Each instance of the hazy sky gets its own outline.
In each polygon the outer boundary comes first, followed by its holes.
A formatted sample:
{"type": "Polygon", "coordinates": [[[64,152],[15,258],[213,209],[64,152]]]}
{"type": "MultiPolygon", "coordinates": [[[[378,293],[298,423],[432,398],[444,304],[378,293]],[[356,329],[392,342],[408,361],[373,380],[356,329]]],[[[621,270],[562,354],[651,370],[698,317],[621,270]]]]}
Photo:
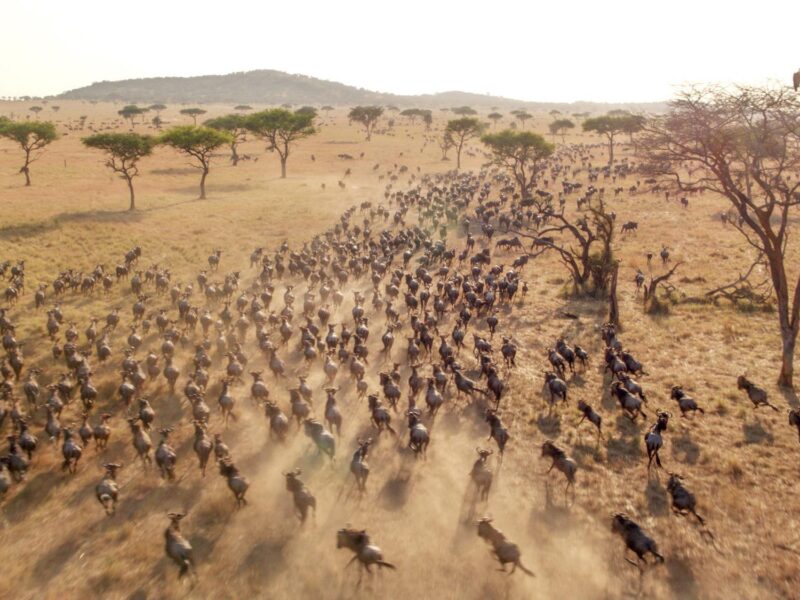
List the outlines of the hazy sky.
{"type": "Polygon", "coordinates": [[[676,87],[689,82],[725,82],[758,83],[772,78],[788,83],[800,64],[800,0],[760,0],[753,2],[706,0],[673,0],[666,2],[615,0],[491,0],[484,2],[440,0],[284,0],[239,0],[224,2],[171,0],[122,2],[103,0],[1,0],[0,17],[4,23],[0,37],[0,96],[54,94],[97,81],[156,76],[217,74],[264,68],[316,76],[378,91],[410,94],[458,90],[540,101],[644,101],[669,99],[676,87]]]}

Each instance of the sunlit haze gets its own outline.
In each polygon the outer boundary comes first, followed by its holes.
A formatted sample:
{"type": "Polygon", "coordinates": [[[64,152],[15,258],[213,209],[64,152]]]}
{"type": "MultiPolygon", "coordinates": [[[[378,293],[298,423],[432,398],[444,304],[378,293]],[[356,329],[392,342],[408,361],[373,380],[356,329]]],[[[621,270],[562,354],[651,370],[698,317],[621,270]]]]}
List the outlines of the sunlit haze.
{"type": "Polygon", "coordinates": [[[241,1],[224,3],[144,0],[131,4],[89,0],[5,0],[0,9],[5,26],[0,41],[0,96],[56,94],[97,81],[158,76],[186,76],[225,73],[267,68],[319,77],[382,92],[413,94],[458,90],[535,101],[655,101],[669,98],[679,86],[691,82],[761,83],[770,79],[788,82],[800,63],[797,29],[800,2],[765,0],[740,8],[733,2],[677,0],[666,4],[623,0],[604,2],[569,0],[536,3],[502,0],[480,3],[411,0],[391,3],[359,0],[286,2],[241,1]]]}

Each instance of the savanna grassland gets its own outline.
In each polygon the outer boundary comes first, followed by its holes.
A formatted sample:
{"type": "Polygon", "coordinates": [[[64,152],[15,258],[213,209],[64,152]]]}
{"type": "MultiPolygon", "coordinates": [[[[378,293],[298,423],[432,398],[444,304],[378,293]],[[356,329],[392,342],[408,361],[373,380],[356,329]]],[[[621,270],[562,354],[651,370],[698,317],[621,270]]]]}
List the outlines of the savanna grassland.
{"type": "MultiPolygon", "coordinates": [[[[564,266],[551,254],[532,261],[522,273],[530,292],[500,311],[499,335],[513,335],[518,345],[517,367],[505,375],[510,386],[501,407],[512,438],[501,465],[492,456],[495,481],[488,503],[475,502],[468,475],[478,446],[493,447],[482,419],[445,408],[433,427],[427,461],[416,461],[384,433],[368,456],[372,472],[364,496],[354,492],[347,464],[357,438],[370,434],[367,409],[343,368],[337,382],[344,423],[335,465],[317,459],[301,430],[283,445],[268,440],[264,413],[249,402],[249,381],[235,388],[238,418],[225,429],[215,405],[225,361],[215,353],[207,399],[213,410],[210,431],[222,433],[250,487],[247,506],[240,511],[214,465],[202,479],[192,450],[193,428],[180,392],[191,362],[192,346],[175,352],[183,375],[173,396],[162,378],[146,385],[160,425],[171,426],[178,457],[178,480],[169,484],[136,461],[116,389],[134,298],[124,281],[105,294],[68,294],[60,301],[66,320],[81,330],[119,306],[123,322],[112,335],[113,358],[95,369],[99,411],[112,412],[112,438],[105,454],[86,447],[76,475],[61,472],[60,444],[49,445],[39,413],[31,426],[41,441],[27,480],[10,489],[2,505],[0,598],[206,598],[615,598],[638,593],[655,598],[797,598],[800,594],[800,522],[797,431],[787,426],[786,411],[797,399],[776,387],[780,344],[774,312],[686,301],[734,278],[754,261],[753,252],[719,216],[728,206],[720,197],[692,195],[687,209],[660,193],[610,194],[613,184],[601,181],[618,222],[639,221],[638,232],[616,236],[614,250],[620,261],[621,339],[645,365],[650,425],[656,407],[674,412],[662,454],[665,470],[682,474],[716,540],[713,545],[693,521],[671,514],[665,473],[648,478],[643,423],[632,424],[608,395],[599,330],[607,315],[606,302],[570,298],[564,266]],[[590,366],[570,380],[570,403],[550,412],[541,386],[547,350],[559,336],[582,346],[591,354],[590,366]],[[385,571],[356,587],[357,567],[345,568],[350,553],[336,549],[335,531],[346,524],[366,528],[398,571],[385,571]],[[612,512],[631,514],[658,542],[666,564],[649,568],[643,577],[623,559],[623,542],[609,530],[612,512]],[[486,513],[519,547],[535,578],[499,573],[485,543],[475,535],[474,519],[486,513]],[[637,267],[653,276],[665,272],[657,255],[663,244],[670,249],[672,264],[681,260],[667,312],[647,315],[632,280],[637,267]],[[175,566],[164,556],[163,535],[169,510],[188,512],[181,527],[195,549],[197,584],[178,581],[175,566]],[[281,473],[299,466],[319,505],[316,519],[299,526],[281,473]],[[574,502],[565,503],[562,478],[539,453],[544,439],[557,440],[579,464],[574,502]],[[117,515],[107,517],[93,495],[105,461],[124,462],[117,515]],[[780,412],[754,408],[735,384],[742,372],[766,388],[780,412]],[[577,426],[577,400],[590,402],[604,417],[605,438],[598,440],[590,425],[577,426]],[[669,388],[680,383],[707,412],[680,419],[669,388]],[[646,252],[657,254],[649,267],[646,252]]],[[[394,129],[381,128],[369,143],[341,108],[320,116],[320,134],[299,143],[288,161],[288,178],[282,181],[277,158],[251,139],[239,149],[252,158],[232,167],[223,148],[212,164],[207,200],[197,201],[199,173],[167,147],[144,159],[136,182],[138,211],[128,213],[126,187],[104,167],[101,155],[79,143],[90,127],[128,130],[115,113],[121,106],[62,101],[56,114],[47,105],[39,118],[55,120],[62,135],[31,168],[32,187],[23,187],[19,149],[0,139],[0,260],[26,260],[26,293],[9,312],[25,345],[26,366],[40,366],[42,386],[55,380],[65,367],[52,359],[44,311],[33,309],[33,291],[68,267],[85,273],[101,263],[112,269],[132,246],[142,246],[141,269],[154,264],[171,269],[173,283],[191,284],[213,250],[223,249],[219,273],[241,271],[245,290],[257,275],[247,259],[256,246],[275,249],[286,239],[293,249],[334,224],[345,209],[364,201],[383,202],[388,173],[406,165],[392,189],[407,189],[423,174],[449,170],[435,142],[448,114],[435,112],[432,130],[397,117],[394,129]],[[80,115],[87,115],[85,131],[74,129],[80,115]]],[[[378,371],[386,368],[378,352],[385,316],[377,314],[370,319],[370,390],[378,390],[378,371]]],[[[595,135],[569,134],[566,144],[589,144],[594,165],[606,163],[606,148],[595,135]]],[[[462,169],[478,171],[486,161],[479,143],[471,142],[462,158],[462,169]]],[[[289,382],[265,374],[272,396],[287,412],[289,382]]],[[[316,365],[310,375],[318,415],[324,406],[323,375],[316,365]]],[[[292,371],[305,372],[294,340],[281,352],[292,371]]],[[[252,368],[267,369],[250,332],[245,348],[252,368]]],[[[351,323],[352,294],[347,289],[343,308],[331,321],[351,323]]],[[[80,423],[79,399],[64,410],[62,423],[80,423]]],[[[155,327],[145,338],[139,356],[161,345],[155,327]]],[[[171,124],[191,122],[175,106],[161,114],[171,124]]],[[[28,104],[2,103],[0,114],[25,113],[28,104]]],[[[493,249],[493,264],[510,264],[516,255],[493,249]]],[[[476,378],[476,361],[467,348],[459,359],[476,378]]],[[[526,128],[545,132],[548,115],[537,115],[526,128]]],[[[170,304],[166,294],[150,300],[148,314],[170,304]]],[[[636,163],[634,148],[624,143],[617,155],[636,163]]],[[[405,332],[394,346],[394,358],[405,357],[405,332]]],[[[400,414],[393,420],[404,446],[407,431],[400,414]]],[[[208,117],[230,112],[231,106],[207,106],[208,117]]],[[[460,249],[463,232],[454,227],[448,241],[460,249]]],[[[273,308],[282,306],[283,283],[277,283],[273,308]]],[[[372,285],[364,278],[351,288],[366,292],[372,285]]],[[[402,366],[403,407],[409,369],[402,366]]],[[[440,331],[448,335],[454,322],[450,316],[440,331]]],[[[572,178],[587,185],[585,170],[572,178]]]]}

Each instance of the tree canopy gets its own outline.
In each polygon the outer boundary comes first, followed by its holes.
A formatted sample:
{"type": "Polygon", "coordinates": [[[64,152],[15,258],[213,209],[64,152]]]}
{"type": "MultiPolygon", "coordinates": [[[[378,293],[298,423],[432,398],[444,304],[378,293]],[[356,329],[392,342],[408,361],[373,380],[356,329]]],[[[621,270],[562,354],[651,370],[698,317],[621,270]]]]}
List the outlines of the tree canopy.
{"type": "Polygon", "coordinates": [[[366,133],[366,140],[370,142],[373,129],[377,122],[384,112],[383,108],[379,106],[355,106],[348,114],[348,119],[364,126],[366,133]]]}
{"type": "Polygon", "coordinates": [[[564,138],[566,130],[575,128],[575,124],[571,120],[567,119],[557,119],[548,125],[549,132],[554,136],[558,134],[562,135],[562,143],[564,142],[564,138]]]}
{"type": "Polygon", "coordinates": [[[207,127],[187,126],[175,126],[163,133],[159,138],[159,142],[172,147],[178,151],[196,160],[198,164],[193,166],[201,170],[200,193],[199,199],[206,199],[205,184],[206,178],[210,170],[210,161],[214,150],[232,141],[229,133],[207,127]]]}
{"type": "Polygon", "coordinates": [[[184,115],[189,116],[193,119],[193,124],[196,125],[197,121],[197,117],[204,115],[208,111],[195,107],[189,108],[180,110],[180,114],[184,115]]]}
{"type": "Polygon", "coordinates": [[[229,114],[227,115],[215,118],[205,121],[204,126],[231,134],[230,149],[231,147],[231,162],[234,167],[239,163],[238,145],[246,139],[247,125],[247,117],[240,114],[229,114]]]}
{"type": "Polygon", "coordinates": [[[25,175],[26,186],[31,186],[30,171],[30,164],[39,158],[44,148],[57,139],[58,135],[54,124],[46,121],[24,122],[6,121],[0,124],[0,136],[7,138],[19,145],[25,155],[25,161],[19,172],[25,175]]]}
{"type": "Polygon", "coordinates": [[[609,165],[613,164],[614,156],[614,144],[615,136],[621,133],[625,133],[631,125],[630,115],[626,114],[622,115],[608,115],[596,117],[586,119],[582,125],[583,131],[596,133],[600,135],[605,135],[608,141],[609,147],[609,165]]]}
{"type": "Polygon", "coordinates": [[[515,118],[519,120],[524,129],[525,121],[526,121],[532,118],[532,115],[525,110],[520,109],[518,110],[511,111],[511,114],[515,116],[515,118]]]}
{"type": "Polygon", "coordinates": [[[144,114],[147,110],[136,105],[127,105],[117,112],[117,114],[130,121],[131,127],[135,127],[135,122],[134,120],[136,116],[144,114]]]}
{"type": "Polygon", "coordinates": [[[477,111],[472,108],[468,106],[463,106],[459,107],[455,107],[450,109],[454,114],[461,116],[472,116],[477,115],[477,111]]]}
{"type": "Polygon", "coordinates": [[[488,120],[489,119],[496,125],[499,120],[503,118],[502,114],[498,112],[492,112],[487,115],[488,120]]]}
{"type": "Polygon", "coordinates": [[[85,146],[104,151],[107,155],[106,166],[119,175],[125,180],[129,188],[130,198],[129,210],[135,210],[135,196],[133,184],[133,180],[139,173],[137,164],[140,159],[151,154],[158,141],[154,136],[142,135],[135,133],[101,133],[84,138],[82,141],[85,146]]]}
{"type": "Polygon", "coordinates": [[[303,106],[295,111],[296,114],[301,115],[309,115],[313,118],[315,118],[319,115],[317,109],[311,106],[303,106]]]}
{"type": "Polygon", "coordinates": [[[432,111],[427,109],[412,108],[401,111],[399,115],[409,118],[413,123],[417,117],[422,119],[428,129],[432,123],[433,118],[432,115],[432,111]]]}
{"type": "Polygon", "coordinates": [[[460,161],[462,149],[464,145],[468,140],[480,136],[484,129],[484,126],[477,117],[463,117],[461,118],[448,121],[446,128],[446,133],[450,135],[457,152],[457,169],[460,169],[460,161]]]}
{"type": "Polygon", "coordinates": [[[148,109],[149,110],[154,111],[157,113],[159,113],[167,108],[167,106],[161,103],[156,103],[147,107],[148,109]]]}
{"type": "Polygon", "coordinates": [[[504,130],[500,132],[484,135],[480,140],[489,148],[493,156],[492,162],[496,165],[507,169],[516,180],[523,198],[530,198],[541,161],[551,155],[554,150],[554,146],[546,141],[541,135],[531,132],[521,132],[509,130],[504,130]]]}
{"type": "Polygon", "coordinates": [[[267,142],[267,150],[277,152],[280,158],[281,170],[281,177],[286,178],[286,165],[292,143],[315,134],[314,120],[315,116],[306,112],[294,112],[284,109],[273,109],[254,113],[246,118],[246,128],[255,135],[267,142]]]}

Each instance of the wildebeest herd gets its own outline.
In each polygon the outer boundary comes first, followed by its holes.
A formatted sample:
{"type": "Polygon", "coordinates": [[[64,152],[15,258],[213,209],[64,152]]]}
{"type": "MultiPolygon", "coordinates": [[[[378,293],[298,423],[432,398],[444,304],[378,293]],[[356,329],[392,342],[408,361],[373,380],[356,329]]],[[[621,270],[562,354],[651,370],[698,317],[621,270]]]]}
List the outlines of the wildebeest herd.
{"type": "MultiPolygon", "coordinates": [[[[359,494],[369,490],[369,451],[383,436],[400,440],[395,451],[425,462],[431,447],[448,442],[433,426],[442,412],[484,424],[487,440],[475,439],[477,458],[469,475],[477,501],[487,502],[505,453],[514,448],[515,430],[504,421],[503,408],[519,357],[513,329],[506,326],[525,299],[528,255],[517,235],[493,241],[494,229],[546,218],[508,190],[508,177],[486,170],[476,173],[423,176],[415,187],[400,192],[387,187],[384,202],[348,209],[334,226],[298,247],[255,248],[250,257],[251,276],[226,267],[224,249],[214,249],[191,284],[175,283],[164,265],[143,266],[147,248],[133,247],[113,269],[101,264],[88,273],[69,268],[38,287],[31,310],[44,311],[41,324],[52,345],[52,362],[28,366],[24,352],[26,341],[16,338],[15,311],[24,311],[25,261],[4,262],[7,308],[0,309],[3,350],[0,425],[7,428],[8,451],[0,458],[0,494],[23,485],[45,443],[60,443],[65,477],[76,472],[91,445],[102,456],[117,423],[127,422],[132,447],[128,464],[107,461],[95,491],[100,508],[112,518],[124,497],[117,474],[139,460],[147,477],[153,463],[168,486],[175,480],[179,454],[171,438],[173,426],[159,426],[156,444],[151,436],[167,401],[178,388],[184,419],[193,425],[192,446],[203,478],[211,458],[240,508],[246,507],[249,480],[223,439],[236,436],[237,423],[263,411],[268,438],[277,445],[302,431],[323,463],[352,451],[349,470],[359,494]],[[109,297],[109,314],[80,326],[69,317],[70,294],[109,297]],[[349,409],[357,406],[373,431],[353,448],[339,448],[349,409]],[[119,385],[113,398],[102,397],[94,383],[95,373],[119,372],[119,385]],[[514,253],[512,269],[504,266],[496,255],[514,253]],[[156,396],[153,388],[162,379],[170,392],[156,396]],[[216,410],[211,407],[210,388],[219,387],[216,410]],[[327,399],[317,407],[314,397],[322,391],[327,399]],[[119,305],[130,291],[130,307],[119,305]],[[497,451],[482,447],[493,440],[497,451]],[[378,323],[380,338],[370,334],[378,323]],[[215,381],[212,370],[225,372],[215,381]]],[[[607,322],[597,333],[605,354],[593,358],[576,340],[556,339],[541,361],[546,368],[542,384],[550,412],[571,404],[570,378],[595,363],[607,378],[604,384],[627,418],[651,423],[644,436],[649,470],[663,468],[659,454],[673,414],[650,408],[642,382],[648,370],[622,341],[614,325],[607,322]]],[[[629,516],[619,511],[609,521],[642,571],[649,555],[664,562],[655,540],[629,516]]],[[[336,533],[337,548],[348,548],[364,569],[403,567],[387,561],[366,530],[346,526],[336,533]]],[[[488,543],[500,566],[533,574],[521,561],[522,550],[485,517],[477,522],[477,534],[488,543]]],[[[170,512],[164,547],[182,575],[195,576],[192,546],[181,531],[182,512],[170,512]]],[[[578,465],[559,440],[542,440],[541,453],[565,478],[565,502],[573,501],[579,485],[578,465]]],[[[667,487],[675,514],[695,516],[704,537],[715,540],[697,509],[697,500],[679,473],[670,473],[667,487]]],[[[316,514],[317,500],[300,467],[283,474],[300,522],[316,514]]],[[[583,389],[574,414],[596,428],[598,439],[605,435],[603,416],[583,389]]],[[[671,395],[682,416],[704,414],[702,403],[676,384],[671,395]]],[[[742,375],[737,383],[756,407],[772,405],[763,389],[742,375]]],[[[800,431],[800,413],[792,410],[788,421],[800,431]]],[[[624,231],[636,231],[636,223],[625,223],[624,231]]]]}

